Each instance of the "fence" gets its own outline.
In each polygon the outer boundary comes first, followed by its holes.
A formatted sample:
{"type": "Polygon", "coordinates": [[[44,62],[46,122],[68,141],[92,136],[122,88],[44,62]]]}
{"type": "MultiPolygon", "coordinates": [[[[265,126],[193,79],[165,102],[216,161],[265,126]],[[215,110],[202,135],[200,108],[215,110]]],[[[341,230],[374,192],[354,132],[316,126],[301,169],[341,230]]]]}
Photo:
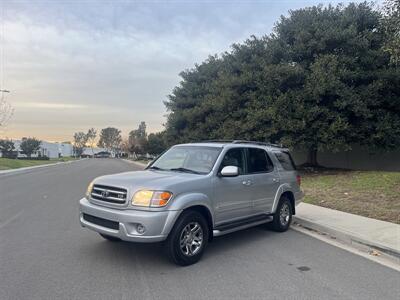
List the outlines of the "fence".
{"type": "MultiPolygon", "coordinates": [[[[370,170],[393,171],[400,171],[400,149],[392,151],[373,151],[357,146],[353,146],[351,151],[334,153],[327,151],[322,151],[318,153],[318,163],[323,166],[334,168],[341,168],[357,170],[370,170]]],[[[292,153],[295,161],[298,166],[306,162],[307,158],[307,152],[294,150],[292,153]]]]}

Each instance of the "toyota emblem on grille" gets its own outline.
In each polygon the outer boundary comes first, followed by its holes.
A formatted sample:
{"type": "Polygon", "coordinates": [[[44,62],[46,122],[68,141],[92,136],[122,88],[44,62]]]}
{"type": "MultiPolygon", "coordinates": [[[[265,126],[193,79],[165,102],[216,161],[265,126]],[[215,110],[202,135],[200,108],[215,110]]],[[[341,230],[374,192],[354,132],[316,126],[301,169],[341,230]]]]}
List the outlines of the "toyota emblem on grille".
{"type": "Polygon", "coordinates": [[[105,190],[101,192],[101,196],[105,198],[109,196],[109,191],[107,190],[105,190]]]}

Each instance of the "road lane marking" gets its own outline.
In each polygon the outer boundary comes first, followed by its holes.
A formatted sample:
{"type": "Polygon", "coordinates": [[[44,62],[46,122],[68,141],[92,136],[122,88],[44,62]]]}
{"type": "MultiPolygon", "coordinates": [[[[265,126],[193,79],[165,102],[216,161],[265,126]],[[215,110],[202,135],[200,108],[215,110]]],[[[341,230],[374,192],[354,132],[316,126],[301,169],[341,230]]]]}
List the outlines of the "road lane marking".
{"type": "Polygon", "coordinates": [[[1,224],[0,225],[0,229],[4,228],[4,227],[10,223],[15,220],[22,215],[23,211],[22,209],[21,211],[17,213],[17,214],[10,218],[6,221],[1,224]]]}

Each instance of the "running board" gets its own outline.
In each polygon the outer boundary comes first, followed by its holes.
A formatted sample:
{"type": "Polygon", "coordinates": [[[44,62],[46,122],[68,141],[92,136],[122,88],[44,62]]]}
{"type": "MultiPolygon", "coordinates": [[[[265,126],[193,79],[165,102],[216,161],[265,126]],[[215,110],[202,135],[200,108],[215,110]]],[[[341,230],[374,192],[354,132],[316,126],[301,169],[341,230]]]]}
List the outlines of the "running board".
{"type": "Polygon", "coordinates": [[[252,227],[266,223],[271,222],[274,218],[270,215],[260,215],[262,216],[258,216],[243,220],[221,225],[216,227],[213,231],[213,236],[216,237],[220,236],[237,231],[252,227]]]}

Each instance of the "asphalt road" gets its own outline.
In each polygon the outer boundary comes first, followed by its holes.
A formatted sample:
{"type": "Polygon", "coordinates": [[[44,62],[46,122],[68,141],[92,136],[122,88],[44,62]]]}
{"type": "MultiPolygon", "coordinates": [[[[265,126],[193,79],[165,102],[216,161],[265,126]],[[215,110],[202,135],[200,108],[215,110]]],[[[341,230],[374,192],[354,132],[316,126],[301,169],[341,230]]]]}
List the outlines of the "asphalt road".
{"type": "Polygon", "coordinates": [[[293,230],[279,234],[258,227],[219,238],[210,244],[203,258],[198,264],[183,268],[170,264],[163,254],[161,244],[109,243],[95,233],[80,227],[78,220],[78,201],[84,194],[87,185],[95,176],[132,170],[136,167],[123,161],[110,159],[96,159],[33,170],[27,173],[0,175],[0,299],[277,299],[400,299],[400,273],[293,230]]]}

